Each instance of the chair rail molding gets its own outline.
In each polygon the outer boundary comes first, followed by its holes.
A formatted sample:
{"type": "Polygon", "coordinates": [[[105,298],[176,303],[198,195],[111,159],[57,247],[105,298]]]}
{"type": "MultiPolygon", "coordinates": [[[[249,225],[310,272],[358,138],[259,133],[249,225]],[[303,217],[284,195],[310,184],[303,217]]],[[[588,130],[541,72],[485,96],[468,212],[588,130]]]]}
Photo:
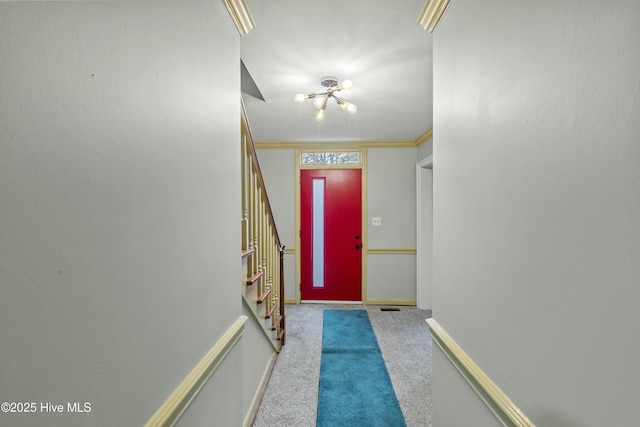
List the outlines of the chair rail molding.
{"type": "Polygon", "coordinates": [[[470,357],[442,327],[436,320],[430,318],[425,320],[430,329],[430,334],[434,341],[454,366],[504,426],[511,427],[535,427],[534,423],[527,418],[524,414],[470,357]]]}
{"type": "Polygon", "coordinates": [[[416,248],[367,248],[367,254],[372,255],[416,255],[417,251],[416,248]]]}
{"type": "Polygon", "coordinates": [[[245,324],[247,320],[247,316],[241,315],[214,345],[205,356],[192,370],[188,375],[150,419],[145,425],[145,427],[168,427],[174,425],[211,376],[238,341],[244,332],[245,324]]]}

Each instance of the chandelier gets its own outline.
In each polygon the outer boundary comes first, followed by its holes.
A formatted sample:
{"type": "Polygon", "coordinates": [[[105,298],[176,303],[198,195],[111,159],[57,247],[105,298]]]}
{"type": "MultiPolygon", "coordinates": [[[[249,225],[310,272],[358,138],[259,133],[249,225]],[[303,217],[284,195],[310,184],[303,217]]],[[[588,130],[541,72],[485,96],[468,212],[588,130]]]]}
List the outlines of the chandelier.
{"type": "Polygon", "coordinates": [[[316,120],[319,122],[323,120],[325,115],[325,111],[329,98],[333,98],[341,108],[351,114],[355,114],[357,112],[357,108],[353,103],[348,102],[336,95],[337,92],[351,89],[353,85],[350,80],[345,80],[340,84],[336,77],[328,76],[322,78],[321,85],[328,89],[322,93],[298,94],[293,98],[297,102],[302,102],[307,99],[316,98],[313,103],[318,110],[315,116],[316,120]]]}

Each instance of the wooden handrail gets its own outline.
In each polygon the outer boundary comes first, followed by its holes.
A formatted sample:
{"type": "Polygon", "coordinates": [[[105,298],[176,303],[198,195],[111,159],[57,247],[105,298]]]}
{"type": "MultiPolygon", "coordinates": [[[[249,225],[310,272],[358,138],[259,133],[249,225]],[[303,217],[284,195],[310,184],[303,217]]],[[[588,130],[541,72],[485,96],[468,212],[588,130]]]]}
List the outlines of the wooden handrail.
{"type": "Polygon", "coordinates": [[[285,329],[285,305],[284,301],[285,297],[284,282],[284,254],[285,246],[281,245],[279,248],[279,261],[281,274],[280,275],[280,281],[279,285],[280,289],[279,297],[280,309],[280,316],[276,325],[275,324],[275,329],[277,329],[279,324],[280,329],[278,335],[278,339],[281,340],[281,344],[284,345],[286,336],[285,329]]]}

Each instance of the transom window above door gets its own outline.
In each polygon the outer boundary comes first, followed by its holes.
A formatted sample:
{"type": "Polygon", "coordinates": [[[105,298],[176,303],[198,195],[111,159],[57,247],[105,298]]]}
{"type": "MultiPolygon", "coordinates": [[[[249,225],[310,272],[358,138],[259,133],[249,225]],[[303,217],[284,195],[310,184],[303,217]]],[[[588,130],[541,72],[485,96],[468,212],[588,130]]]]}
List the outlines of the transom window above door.
{"type": "Polygon", "coordinates": [[[360,152],[356,151],[345,151],[337,152],[334,151],[330,152],[302,152],[301,163],[303,165],[346,165],[351,164],[356,165],[361,163],[360,152]]]}

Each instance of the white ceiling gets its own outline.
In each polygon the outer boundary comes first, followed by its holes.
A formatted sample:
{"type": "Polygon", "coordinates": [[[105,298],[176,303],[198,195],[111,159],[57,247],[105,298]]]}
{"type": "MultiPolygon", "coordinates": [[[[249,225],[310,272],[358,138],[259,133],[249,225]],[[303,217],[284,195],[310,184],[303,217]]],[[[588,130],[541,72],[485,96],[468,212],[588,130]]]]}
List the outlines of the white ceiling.
{"type": "Polygon", "coordinates": [[[257,26],[241,39],[242,59],[266,101],[248,95],[243,96],[254,141],[354,141],[377,140],[414,140],[432,127],[432,35],[416,23],[425,0],[245,0],[257,26]],[[328,75],[353,81],[353,90],[340,92],[340,96],[358,106],[358,113],[351,116],[330,99],[324,121],[317,123],[314,116],[317,111],[310,99],[299,105],[293,99],[296,93],[324,92],[320,79],[328,75]]]}

